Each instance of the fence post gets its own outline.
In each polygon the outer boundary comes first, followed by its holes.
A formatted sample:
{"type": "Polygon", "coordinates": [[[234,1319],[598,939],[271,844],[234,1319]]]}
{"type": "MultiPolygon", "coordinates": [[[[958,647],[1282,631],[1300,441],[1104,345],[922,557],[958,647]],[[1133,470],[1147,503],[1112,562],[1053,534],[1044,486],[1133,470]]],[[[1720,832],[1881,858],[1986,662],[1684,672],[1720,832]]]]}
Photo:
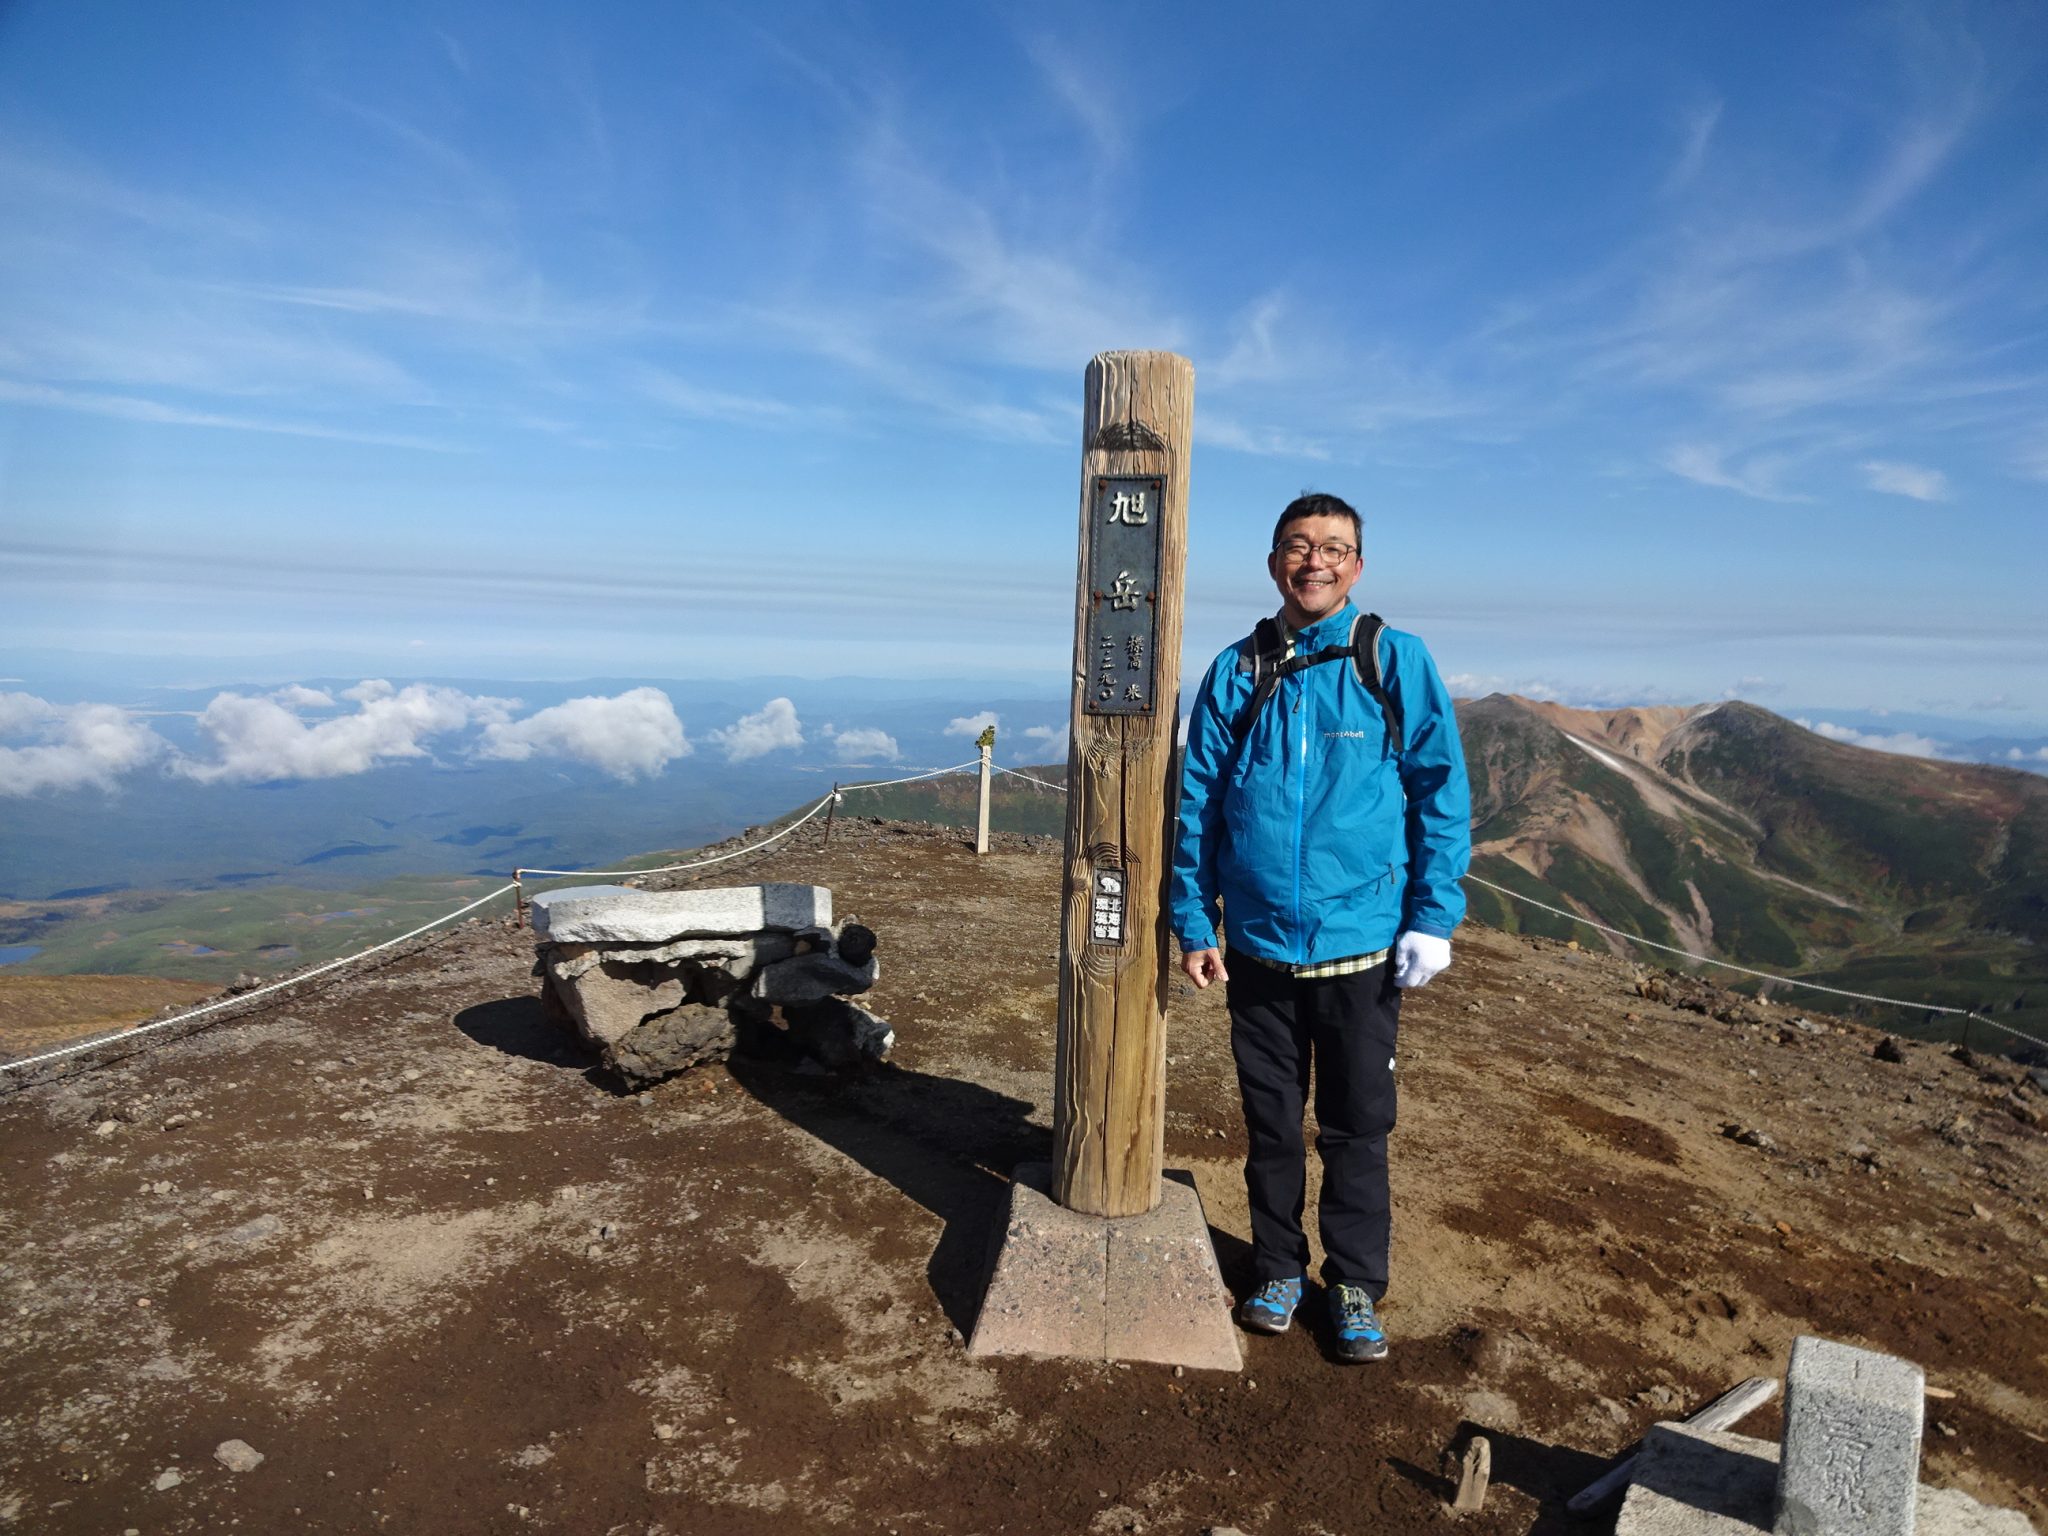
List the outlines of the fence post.
{"type": "Polygon", "coordinates": [[[834,821],[836,814],[836,808],[840,798],[840,787],[838,781],[834,781],[831,801],[828,807],[823,843],[825,850],[830,848],[834,821]]]}
{"type": "Polygon", "coordinates": [[[976,851],[978,855],[986,855],[989,851],[990,792],[992,752],[996,737],[995,725],[989,725],[977,740],[979,752],[979,801],[976,851]]]}

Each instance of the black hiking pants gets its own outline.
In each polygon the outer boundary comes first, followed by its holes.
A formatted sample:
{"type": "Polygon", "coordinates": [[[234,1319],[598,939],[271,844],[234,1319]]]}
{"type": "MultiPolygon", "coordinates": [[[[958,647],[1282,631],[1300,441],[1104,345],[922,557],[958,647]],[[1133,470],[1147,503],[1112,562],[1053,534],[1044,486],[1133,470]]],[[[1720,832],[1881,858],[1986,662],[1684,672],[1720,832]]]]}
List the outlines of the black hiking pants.
{"type": "Polygon", "coordinates": [[[1397,1118],[1394,1061],[1401,994],[1392,984],[1391,961],[1351,975],[1302,979],[1246,957],[1231,966],[1227,997],[1232,1023],[1232,1044],[1250,1145],[1245,1167],[1257,1282],[1301,1276],[1308,1270],[1309,1248],[1302,1224],[1306,1187],[1304,1111],[1313,1076],[1322,1182],[1318,1211],[1324,1282],[1358,1284],[1377,1302],[1387,1289],[1390,1218],[1387,1140],[1397,1118]]]}

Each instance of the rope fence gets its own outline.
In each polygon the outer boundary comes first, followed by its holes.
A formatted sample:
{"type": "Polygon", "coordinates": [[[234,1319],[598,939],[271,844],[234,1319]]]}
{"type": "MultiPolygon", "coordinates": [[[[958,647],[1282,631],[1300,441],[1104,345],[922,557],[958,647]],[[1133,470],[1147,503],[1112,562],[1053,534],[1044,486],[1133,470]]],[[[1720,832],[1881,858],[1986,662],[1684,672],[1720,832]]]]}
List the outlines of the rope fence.
{"type": "Polygon", "coordinates": [[[2004,1024],[1976,1010],[1934,1004],[1844,989],[1758,970],[1641,937],[1525,895],[1468,873],[1464,879],[1507,897],[1632,943],[1759,979],[1835,996],[1973,1020],[2048,1050],[2048,1042],[2004,1024]]]}
{"type": "Polygon", "coordinates": [[[239,1007],[265,995],[308,982],[318,976],[362,960],[440,927],[515,889],[515,883],[508,883],[480,898],[391,939],[285,979],[224,998],[158,1020],[0,1064],[0,1073],[10,1072],[80,1053],[117,1040],[123,1041],[225,1009],[239,1007]]]}
{"type": "MultiPolygon", "coordinates": [[[[515,909],[523,915],[525,877],[636,877],[706,868],[770,848],[852,793],[935,779],[979,767],[979,759],[886,780],[837,785],[792,821],[755,842],[713,856],[642,868],[601,870],[517,868],[510,883],[406,933],[286,979],[152,1021],[0,1064],[0,1074],[11,1073],[232,1008],[359,962],[451,922],[508,893],[515,895],[515,909]]],[[[1747,967],[1640,936],[1467,873],[1466,880],[1503,896],[1634,945],[1775,984],[1848,999],[1974,1021],[2048,1051],[2047,1041],[1974,1010],[1846,989],[1747,967]]],[[[1067,787],[992,763],[993,771],[1063,795],[1067,787]]]]}
{"type": "Polygon", "coordinates": [[[979,759],[895,779],[837,786],[794,820],[764,838],[740,848],[701,859],[639,869],[605,870],[556,870],[519,868],[510,882],[469,903],[395,937],[278,981],[193,1007],[141,1025],[127,1027],[0,1064],[0,1074],[17,1072],[48,1062],[63,1059],[118,1041],[123,1042],[221,1011],[238,1008],[267,995],[307,983],[323,975],[357,963],[461,918],[507,893],[514,893],[516,910],[524,911],[523,879],[527,876],[638,876],[694,869],[722,863],[772,846],[844,798],[844,793],[883,788],[940,777],[977,766],[979,759]]]}

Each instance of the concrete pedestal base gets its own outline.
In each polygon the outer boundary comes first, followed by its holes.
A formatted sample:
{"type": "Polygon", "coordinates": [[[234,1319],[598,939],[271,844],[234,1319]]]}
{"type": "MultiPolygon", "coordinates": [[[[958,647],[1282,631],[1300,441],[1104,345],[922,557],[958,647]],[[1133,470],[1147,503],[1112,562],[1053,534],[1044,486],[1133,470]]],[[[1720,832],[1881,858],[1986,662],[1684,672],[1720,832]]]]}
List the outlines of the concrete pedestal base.
{"type": "Polygon", "coordinates": [[[1238,1338],[1198,1195],[1192,1187],[1169,1177],[1162,1181],[1162,1200],[1150,1213],[1130,1218],[1098,1218],[1070,1212],[1051,1199],[1051,1165],[1031,1162],[1015,1169],[1009,1224],[969,1348],[974,1356],[1013,1354],[1159,1363],[1231,1371],[1243,1368],[1238,1338]]]}

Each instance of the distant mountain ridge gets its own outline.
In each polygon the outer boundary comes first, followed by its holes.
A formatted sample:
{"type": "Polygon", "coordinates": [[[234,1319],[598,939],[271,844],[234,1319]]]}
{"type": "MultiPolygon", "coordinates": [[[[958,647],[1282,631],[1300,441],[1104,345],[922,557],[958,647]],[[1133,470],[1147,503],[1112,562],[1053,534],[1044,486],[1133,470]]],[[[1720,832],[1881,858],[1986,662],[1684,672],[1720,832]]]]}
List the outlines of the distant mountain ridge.
{"type": "MultiPolygon", "coordinates": [[[[1898,756],[1831,741],[1752,704],[1733,701],[1696,706],[1583,710],[1498,693],[1457,706],[1474,793],[1474,872],[1497,884],[1665,944],[1850,988],[2014,1012],[2016,1025],[2037,1034],[2048,1021],[2048,968],[2039,948],[2048,937],[2048,780],[2016,770],[1898,756]]],[[[1473,915],[1509,929],[1593,939],[1584,928],[1474,886],[1473,915]]]]}

